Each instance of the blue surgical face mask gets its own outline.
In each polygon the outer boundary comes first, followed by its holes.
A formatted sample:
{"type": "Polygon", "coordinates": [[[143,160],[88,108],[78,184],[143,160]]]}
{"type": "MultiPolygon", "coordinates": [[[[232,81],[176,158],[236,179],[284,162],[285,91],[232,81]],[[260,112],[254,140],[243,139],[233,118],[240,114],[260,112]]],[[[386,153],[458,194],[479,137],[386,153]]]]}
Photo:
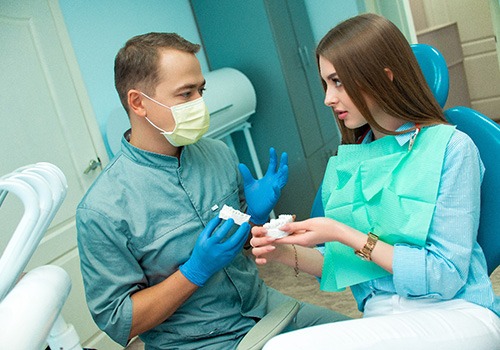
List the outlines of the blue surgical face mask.
{"type": "Polygon", "coordinates": [[[146,117],[146,120],[154,127],[159,130],[172,145],[178,147],[195,143],[208,131],[210,122],[209,112],[202,97],[195,100],[169,107],[161,103],[141,92],[142,95],[157,104],[170,110],[175,122],[174,131],[168,132],[160,128],[153,123],[146,117]]]}

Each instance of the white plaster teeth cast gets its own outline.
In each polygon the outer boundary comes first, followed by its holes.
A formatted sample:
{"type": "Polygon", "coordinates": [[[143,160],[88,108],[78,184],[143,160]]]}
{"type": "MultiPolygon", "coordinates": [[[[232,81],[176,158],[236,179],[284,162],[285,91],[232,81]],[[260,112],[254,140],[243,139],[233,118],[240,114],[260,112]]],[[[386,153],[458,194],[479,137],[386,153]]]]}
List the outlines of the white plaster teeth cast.
{"type": "Polygon", "coordinates": [[[248,222],[250,218],[250,215],[243,213],[242,212],[224,204],[220,212],[219,213],[219,218],[226,220],[230,218],[232,218],[236,224],[240,225],[244,223],[244,222],[248,222]]]}
{"type": "Polygon", "coordinates": [[[287,223],[289,223],[293,221],[293,215],[285,214],[281,214],[277,219],[273,219],[268,223],[264,224],[264,226],[267,230],[267,236],[270,236],[276,238],[281,238],[285,237],[289,235],[289,233],[280,230],[281,227],[287,223]]]}

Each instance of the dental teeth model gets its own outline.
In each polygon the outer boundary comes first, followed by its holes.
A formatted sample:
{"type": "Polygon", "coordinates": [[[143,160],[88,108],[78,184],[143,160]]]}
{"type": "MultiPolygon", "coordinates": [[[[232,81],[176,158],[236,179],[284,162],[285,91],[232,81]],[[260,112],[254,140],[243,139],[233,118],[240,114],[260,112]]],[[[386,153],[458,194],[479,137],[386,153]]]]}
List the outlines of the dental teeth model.
{"type": "Polygon", "coordinates": [[[285,237],[289,235],[289,233],[280,230],[281,227],[287,223],[289,223],[293,221],[293,215],[283,214],[281,214],[277,219],[273,219],[268,223],[264,224],[264,226],[267,230],[267,236],[270,236],[276,238],[281,238],[285,237]]]}
{"type": "Polygon", "coordinates": [[[232,218],[236,224],[240,225],[244,223],[244,222],[248,222],[250,218],[250,215],[243,213],[242,212],[231,207],[226,205],[223,205],[223,206],[219,213],[219,218],[226,220],[230,218],[232,218]]]}

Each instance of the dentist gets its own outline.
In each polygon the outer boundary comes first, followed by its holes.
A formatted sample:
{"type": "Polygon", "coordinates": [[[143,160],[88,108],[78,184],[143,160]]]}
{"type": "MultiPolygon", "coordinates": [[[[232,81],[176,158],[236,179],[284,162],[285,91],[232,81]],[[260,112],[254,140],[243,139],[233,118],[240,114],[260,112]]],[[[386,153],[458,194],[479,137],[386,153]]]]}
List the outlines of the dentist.
{"type": "MultiPolygon", "coordinates": [[[[251,214],[251,223],[264,224],[277,201],[288,177],[287,154],[283,154],[279,163],[274,148],[270,152],[270,165],[263,179],[255,180],[244,165],[240,165],[240,174],[236,157],[223,142],[203,137],[209,127],[209,114],[202,97],[205,81],[196,54],[200,47],[175,34],[163,33],[151,33],[132,37],[118,53],[115,60],[115,83],[120,99],[130,118],[131,128],[122,139],[121,150],[93,184],[77,208],[78,245],[88,307],[97,325],[123,347],[138,334],[148,349],[233,349],[260,318],[290,298],[266,286],[259,277],[254,261],[243,248],[249,237],[250,225],[246,222],[239,227],[230,219],[222,223],[217,214],[224,204],[251,214]]],[[[345,319],[342,315],[309,304],[301,304],[301,308],[290,329],[345,319]]]]}

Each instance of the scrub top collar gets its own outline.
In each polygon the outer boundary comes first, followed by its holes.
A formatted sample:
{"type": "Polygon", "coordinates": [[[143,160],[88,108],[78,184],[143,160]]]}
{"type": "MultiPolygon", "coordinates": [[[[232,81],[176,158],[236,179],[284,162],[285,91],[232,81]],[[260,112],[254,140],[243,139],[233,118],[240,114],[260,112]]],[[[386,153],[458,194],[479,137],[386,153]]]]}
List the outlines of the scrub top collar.
{"type": "MultiPolygon", "coordinates": [[[[156,167],[165,167],[175,169],[179,168],[180,164],[178,157],[151,152],[138,148],[134,146],[128,141],[130,137],[130,129],[123,135],[122,139],[121,150],[124,155],[129,158],[135,162],[145,166],[156,167]]],[[[186,147],[182,147],[181,154],[181,163],[182,161],[183,155],[186,147]]]]}

